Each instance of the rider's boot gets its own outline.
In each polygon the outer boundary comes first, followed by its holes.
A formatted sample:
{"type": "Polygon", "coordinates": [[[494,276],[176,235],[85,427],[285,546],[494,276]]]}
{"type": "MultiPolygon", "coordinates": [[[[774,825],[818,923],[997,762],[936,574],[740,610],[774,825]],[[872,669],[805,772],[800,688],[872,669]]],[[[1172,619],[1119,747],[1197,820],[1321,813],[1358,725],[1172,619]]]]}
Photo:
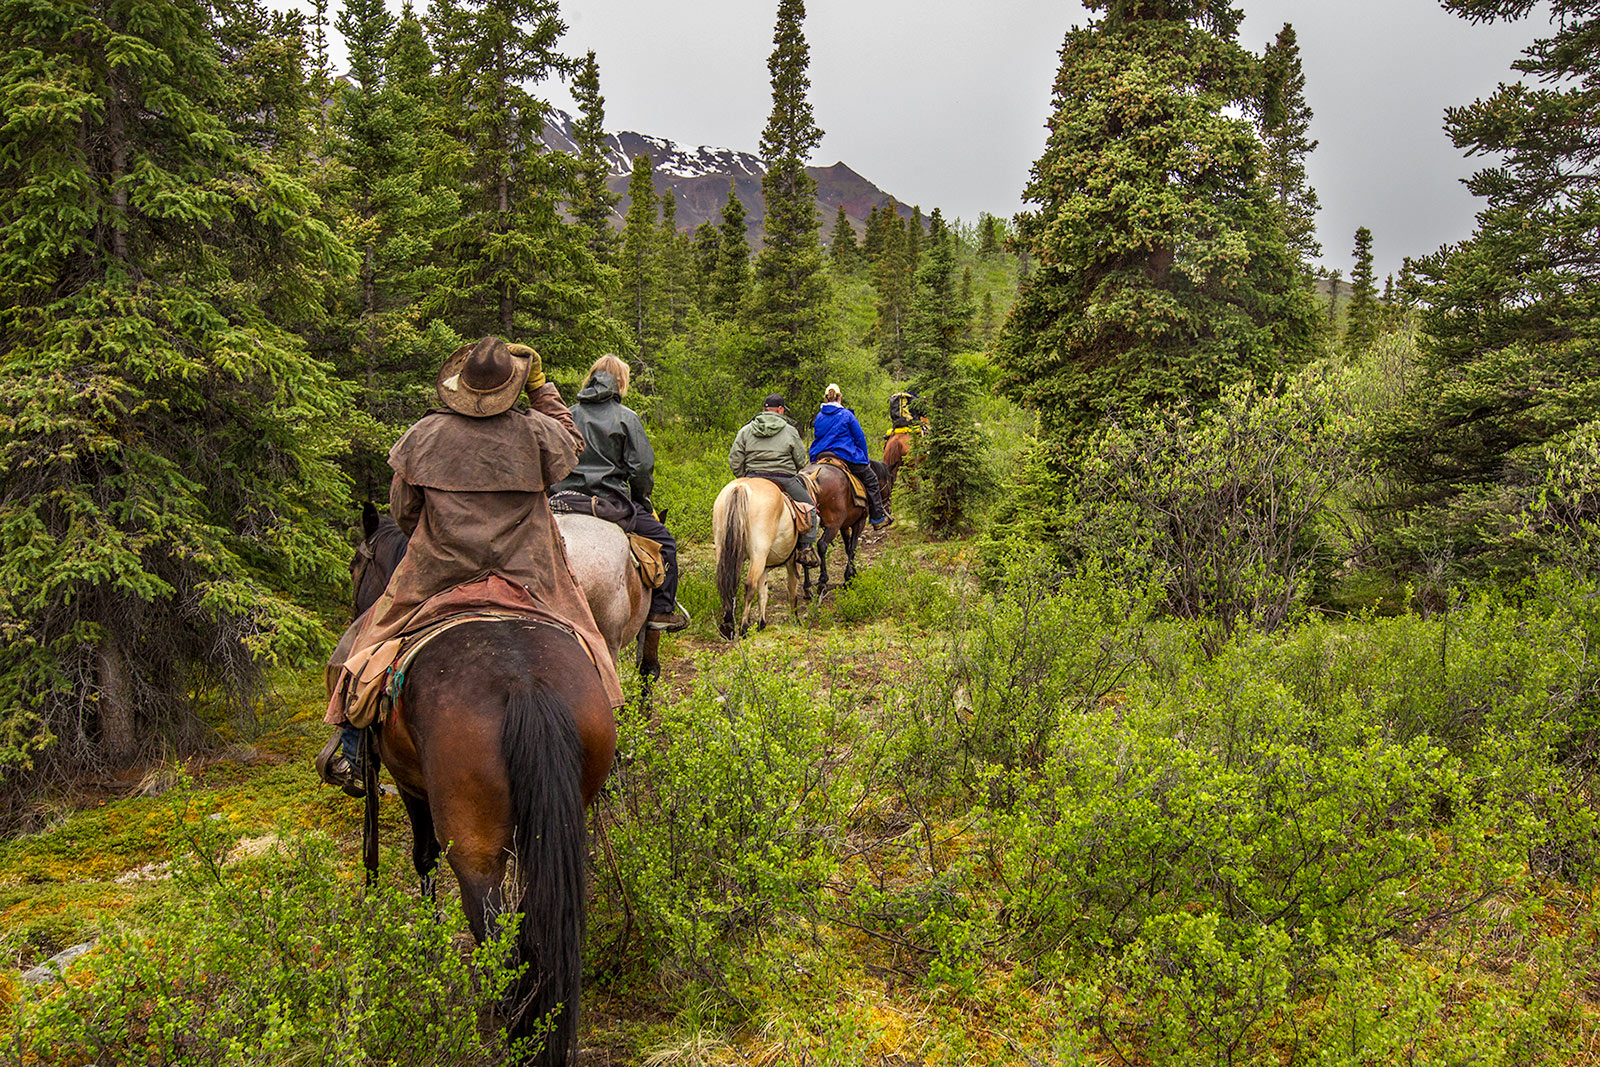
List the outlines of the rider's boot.
{"type": "Polygon", "coordinates": [[[796,554],[797,559],[800,564],[807,567],[817,567],[821,565],[821,560],[816,550],[815,545],[820,535],[820,515],[813,509],[812,516],[812,524],[809,530],[800,536],[796,554]]]}
{"type": "Polygon", "coordinates": [[[320,778],[328,784],[336,786],[351,797],[360,798],[365,796],[360,751],[360,731],[345,725],[330,738],[316,758],[315,765],[320,778]]]}

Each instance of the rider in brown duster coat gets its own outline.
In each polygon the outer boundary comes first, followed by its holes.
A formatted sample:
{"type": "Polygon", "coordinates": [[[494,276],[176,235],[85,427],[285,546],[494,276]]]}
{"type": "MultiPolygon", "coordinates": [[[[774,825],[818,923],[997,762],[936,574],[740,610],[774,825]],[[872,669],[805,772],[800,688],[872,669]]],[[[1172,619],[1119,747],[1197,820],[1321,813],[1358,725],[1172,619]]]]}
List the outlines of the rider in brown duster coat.
{"type": "Polygon", "coordinates": [[[625,703],[614,665],[567,559],[562,537],[554,522],[544,490],[573,469],[584,443],[554,385],[546,383],[534,350],[490,337],[456,351],[440,372],[438,389],[447,409],[434,409],[413,425],[391,449],[390,513],[410,541],[383,594],[346,632],[330,661],[330,686],[338,686],[338,671],[349,654],[404,633],[429,597],[494,574],[526,589],[536,607],[533,613],[574,631],[587,649],[615,708],[625,703]],[[526,383],[532,411],[511,407],[526,383]]]}

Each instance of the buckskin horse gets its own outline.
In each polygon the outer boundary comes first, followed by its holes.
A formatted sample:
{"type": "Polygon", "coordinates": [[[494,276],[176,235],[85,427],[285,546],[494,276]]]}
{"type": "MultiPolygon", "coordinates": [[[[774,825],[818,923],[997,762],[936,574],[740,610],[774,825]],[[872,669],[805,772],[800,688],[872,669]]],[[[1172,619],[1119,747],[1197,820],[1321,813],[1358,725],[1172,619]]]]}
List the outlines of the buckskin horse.
{"type": "MultiPolygon", "coordinates": [[[[826,591],[828,585],[827,550],[836,536],[842,537],[846,555],[843,583],[848,584],[856,574],[854,559],[858,542],[868,518],[868,508],[854,504],[854,495],[846,472],[831,463],[811,463],[804,471],[815,474],[817,504],[823,529],[816,546],[820,563],[818,595],[826,591]]],[[[807,598],[811,597],[811,567],[805,567],[804,591],[807,598]]],[[[887,475],[883,465],[876,461],[871,461],[881,486],[887,475]]]]}
{"type": "Polygon", "coordinates": [[[762,478],[738,478],[724,486],[715,500],[713,514],[714,555],[716,560],[716,582],[722,610],[718,631],[728,640],[748,632],[752,610],[759,605],[758,628],[765,629],[768,597],[766,570],[786,564],[792,612],[798,614],[799,603],[797,566],[795,558],[796,534],[785,492],[772,481],[762,478]],[[735,618],[742,571],[745,606],[736,628],[735,618]]]}
{"type": "MultiPolygon", "coordinates": [[[[543,1033],[543,1044],[529,1062],[540,1067],[569,1064],[575,1052],[586,902],[587,840],[583,808],[599,790],[614,760],[617,727],[603,686],[578,638],[558,626],[518,619],[470,622],[437,636],[411,663],[398,699],[376,735],[376,754],[395,780],[413,827],[413,860],[425,894],[432,897],[441,841],[449,844],[447,860],[456,875],[473,937],[481,943],[508,911],[520,914],[515,953],[520,970],[505,998],[512,1041],[543,1033]],[[512,872],[509,897],[505,888],[508,865],[512,872]]],[[[370,508],[364,515],[365,538],[351,567],[358,615],[377,599],[404,551],[405,537],[387,516],[379,522],[370,508]]]]}

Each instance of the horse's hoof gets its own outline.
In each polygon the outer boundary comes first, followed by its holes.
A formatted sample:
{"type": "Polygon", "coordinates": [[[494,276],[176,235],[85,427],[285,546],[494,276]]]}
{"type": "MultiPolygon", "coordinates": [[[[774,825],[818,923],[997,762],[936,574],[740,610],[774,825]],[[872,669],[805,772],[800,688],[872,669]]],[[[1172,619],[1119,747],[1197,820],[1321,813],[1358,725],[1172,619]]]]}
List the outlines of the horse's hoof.
{"type": "Polygon", "coordinates": [[[641,672],[642,676],[652,681],[659,681],[661,674],[661,668],[659,662],[651,662],[644,665],[641,672]]]}
{"type": "Polygon", "coordinates": [[[757,624],[756,628],[758,632],[764,631],[766,629],[767,625],[766,621],[764,620],[757,624]]]}

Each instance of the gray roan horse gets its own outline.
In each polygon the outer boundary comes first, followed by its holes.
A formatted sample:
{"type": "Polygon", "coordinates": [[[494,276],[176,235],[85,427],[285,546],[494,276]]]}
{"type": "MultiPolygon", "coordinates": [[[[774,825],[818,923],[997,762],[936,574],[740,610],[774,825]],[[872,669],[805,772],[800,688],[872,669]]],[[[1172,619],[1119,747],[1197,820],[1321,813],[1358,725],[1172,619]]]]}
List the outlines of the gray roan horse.
{"type": "Polygon", "coordinates": [[[651,601],[651,590],[645,587],[633,564],[628,538],[618,525],[591,515],[559,512],[554,516],[565,541],[567,555],[573,572],[583,590],[596,623],[614,658],[620,663],[620,652],[629,642],[637,640],[636,664],[644,681],[644,699],[648,699],[650,684],[661,673],[658,658],[660,631],[645,629],[651,601]]]}

